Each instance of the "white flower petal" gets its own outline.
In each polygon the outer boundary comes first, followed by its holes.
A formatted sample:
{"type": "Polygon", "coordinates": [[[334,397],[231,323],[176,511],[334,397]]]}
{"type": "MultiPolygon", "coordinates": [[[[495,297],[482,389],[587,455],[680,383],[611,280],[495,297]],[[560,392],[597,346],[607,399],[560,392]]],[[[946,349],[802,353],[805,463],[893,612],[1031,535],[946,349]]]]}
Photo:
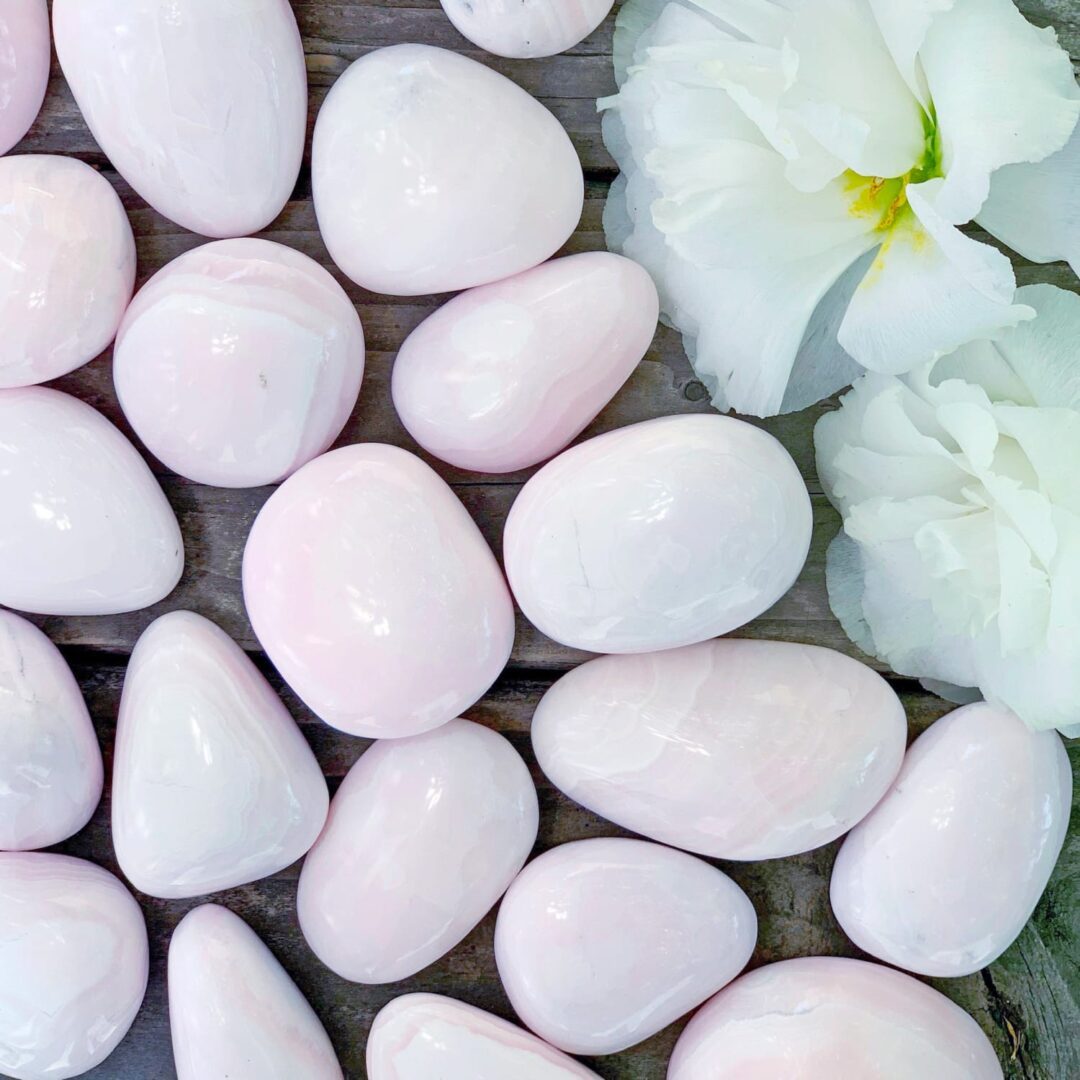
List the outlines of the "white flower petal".
{"type": "Polygon", "coordinates": [[[932,21],[936,15],[951,9],[955,0],[869,0],[869,4],[897,69],[911,91],[925,108],[930,105],[930,97],[923,71],[917,57],[932,21]]]}
{"type": "Polygon", "coordinates": [[[961,687],[945,681],[927,678],[922,678],[918,680],[925,690],[957,705],[965,705],[985,700],[983,695],[976,687],[961,687]]]}

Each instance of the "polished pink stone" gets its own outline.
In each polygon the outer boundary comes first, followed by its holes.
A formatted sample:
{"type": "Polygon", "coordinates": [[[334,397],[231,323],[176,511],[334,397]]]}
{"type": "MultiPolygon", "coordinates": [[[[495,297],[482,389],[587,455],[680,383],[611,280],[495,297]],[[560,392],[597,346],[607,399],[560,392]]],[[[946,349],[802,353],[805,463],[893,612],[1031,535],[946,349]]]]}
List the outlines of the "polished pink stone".
{"type": "Polygon", "coordinates": [[[613,0],[441,0],[444,11],[462,35],[485,50],[504,57],[531,58],[552,56],[571,48],[589,35],[599,26],[613,6],[613,0]]]}
{"type": "Polygon", "coordinates": [[[353,304],[332,276],[309,257],[282,245],[256,238],[213,242],[183,254],[158,272],[135,296],[120,327],[114,352],[113,373],[121,408],[144,444],[169,468],[197,482],[228,487],[244,487],[276,483],[328,448],[348,419],[357,399],[364,368],[364,332],[353,304]]]}
{"type": "Polygon", "coordinates": [[[949,999],[923,983],[889,968],[851,959],[816,957],[783,961],[762,967],[732,982],[698,1012],[677,1041],[668,1069],[667,1080],[1000,1080],[1002,1073],[993,1047],[976,1022],[949,999]]]}
{"type": "Polygon", "coordinates": [[[844,931],[861,949],[900,968],[931,976],[963,976],[991,964],[1019,935],[1042,895],[1063,845],[1071,809],[1072,770],[1060,737],[1055,731],[1032,732],[1008,710],[982,702],[955,710],[931,726],[910,748],[897,780],[881,803],[846,839],[835,863],[831,884],[832,907],[844,931]]]}
{"type": "Polygon", "coordinates": [[[0,154],[5,154],[23,138],[38,115],[47,89],[51,56],[47,0],[5,0],[0,5],[0,154]]]}
{"type": "Polygon", "coordinates": [[[585,428],[628,378],[650,345],[656,328],[658,301],[655,286],[646,271],[633,261],[606,252],[590,252],[553,260],[508,279],[461,293],[424,321],[404,342],[393,367],[393,402],[404,425],[421,446],[436,457],[463,468],[490,473],[508,472],[534,465],[563,449],[585,428]]]}
{"type": "Polygon", "coordinates": [[[548,851],[529,864],[510,887],[501,905],[496,926],[495,953],[501,979],[516,1013],[535,1034],[569,1053],[591,1055],[612,1054],[644,1040],[700,1004],[738,974],[750,958],[756,941],[757,921],[752,904],[739,887],[721,871],[686,853],[639,840],[602,838],[573,842],[548,851]]]}
{"type": "Polygon", "coordinates": [[[510,654],[514,636],[514,614],[510,596],[496,560],[465,508],[435,472],[409,452],[383,444],[359,444],[329,452],[300,469],[269,498],[252,527],[243,562],[244,599],[255,633],[286,681],[314,712],[332,726],[366,737],[401,737],[429,730],[450,720],[479,699],[500,674],[510,654]]]}

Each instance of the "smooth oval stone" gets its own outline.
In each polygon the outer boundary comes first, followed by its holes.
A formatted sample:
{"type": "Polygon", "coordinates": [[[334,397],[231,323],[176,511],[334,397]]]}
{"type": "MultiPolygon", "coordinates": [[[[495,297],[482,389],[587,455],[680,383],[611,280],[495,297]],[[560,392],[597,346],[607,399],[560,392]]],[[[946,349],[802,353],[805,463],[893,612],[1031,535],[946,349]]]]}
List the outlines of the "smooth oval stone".
{"type": "Polygon", "coordinates": [[[147,984],[149,960],[146,926],[138,904],[117,878],[94,864],[67,856],[44,853],[0,853],[0,981],[4,1006],[0,1010],[0,1072],[17,1080],[62,1080],[85,1073],[106,1059],[126,1034],[141,1005],[147,984]]]}
{"type": "Polygon", "coordinates": [[[68,395],[42,386],[0,391],[0,577],[0,603],[20,610],[49,615],[101,615],[140,610],[166,597],[177,584],[184,566],[184,546],[177,519],[149,468],[125,437],[95,409],[68,395]]]}
{"type": "Polygon", "coordinates": [[[326,820],[329,798],[322,771],[288,711],[246,654],[215,624],[192,612],[175,610],[156,619],[139,638],[129,662],[119,710],[112,784],[112,829],[117,860],[128,879],[141,892],[167,899],[200,896],[268,876],[298,860],[314,843],[326,820]]]}
{"type": "Polygon", "coordinates": [[[505,1080],[598,1080],[597,1074],[513,1024],[467,1004],[440,995],[418,993],[395,998],[376,1015],[367,1042],[366,1061],[368,1080],[505,1080]]]}
{"type": "Polygon", "coordinates": [[[538,805],[534,786],[523,760],[503,737],[471,721],[456,719],[433,731],[407,739],[377,742],[354,764],[335,797],[326,829],[305,861],[297,894],[300,925],[311,948],[327,966],[346,979],[367,984],[392,983],[417,973],[453,948],[480,922],[524,865],[538,834],[538,805]]]}
{"type": "Polygon", "coordinates": [[[244,921],[223,907],[209,904],[195,908],[183,918],[172,935],[168,955],[168,999],[173,1055],[179,1080],[340,1080],[344,1076],[322,1023],[280,963],[244,921]]]}
{"type": "Polygon", "coordinates": [[[122,322],[114,351],[113,374],[122,410],[143,442],[169,469],[198,482],[225,487],[245,487],[277,483],[329,447],[343,428],[357,400],[364,368],[364,338],[360,319],[347,295],[331,275],[313,260],[285,246],[256,238],[214,242],[187,252],[159,271],[136,295],[122,322]]]}
{"type": "Polygon", "coordinates": [[[103,762],[93,725],[76,679],[58,649],[38,628],[15,614],[0,610],[0,850],[31,850],[58,844],[83,828],[97,807],[103,788],[103,762]]]}
{"type": "Polygon", "coordinates": [[[440,0],[448,17],[461,34],[479,47],[497,55],[514,58],[532,58],[552,56],[571,48],[592,33],[603,21],[612,7],[614,0],[440,0]]]}
{"type": "Polygon", "coordinates": [[[898,967],[931,976],[963,976],[987,966],[1005,951],[1027,923],[1047,884],[1063,844],[1070,816],[1072,777],[1068,756],[1056,732],[1031,732],[1009,711],[981,702],[954,711],[931,726],[910,748],[897,780],[881,803],[846,839],[834,866],[830,889],[833,909],[844,931],[863,950],[898,967]]]}
{"type": "Polygon", "coordinates": [[[96,358],[112,341],[133,291],[136,263],[134,239],[128,219],[112,186],[96,171],[78,160],[54,155],[19,155],[0,159],[0,204],[5,212],[0,241],[0,388],[28,386],[56,378],[96,358]]]}
{"type": "Polygon", "coordinates": [[[644,1040],[703,1002],[738,974],[750,958],[756,941],[757,919],[749,899],[731,879],[702,860],[673,849],[638,840],[605,838],[566,843],[539,856],[518,876],[502,901],[496,926],[495,953],[501,979],[517,1015],[540,1037],[569,1053],[591,1055],[613,1054],[644,1040]]]}
{"type": "Polygon", "coordinates": [[[89,129],[116,169],[155,210],[183,227],[210,237],[239,237],[261,230],[280,213],[292,193],[302,161],[307,119],[307,77],[302,43],[289,0],[170,0],[166,7],[143,0],[53,0],[53,29],[60,65],[89,129]]]}
{"type": "Polygon", "coordinates": [[[47,0],[6,0],[0,7],[0,154],[5,154],[21,140],[31,127],[43,104],[48,82],[51,54],[47,0]]]}
{"type": "Polygon", "coordinates": [[[624,827],[658,841],[719,859],[754,860],[784,857],[825,845],[850,829],[876,805],[895,778],[905,754],[907,727],[903,706],[886,681],[865,665],[826,648],[771,641],[718,640],[658,653],[602,657],[582,665],[556,682],[540,701],[532,720],[532,740],[538,763],[552,782],[573,800],[624,827]]]}
{"type": "Polygon", "coordinates": [[[627,379],[649,347],[656,328],[658,301],[655,286],[645,270],[630,260],[605,252],[590,252],[551,261],[503,281],[463,292],[426,319],[406,340],[395,361],[392,384],[393,402],[404,425],[422,447],[438,458],[463,468],[490,473],[509,472],[536,464],[565,448],[591,421],[627,379]]]}
{"type": "Polygon", "coordinates": [[[727,633],[763,613],[792,586],[806,559],[812,527],[810,499],[793,460],[774,437],[744,422],[717,415],[666,416],[606,433],[569,449],[541,469],[524,487],[509,513],[504,535],[505,565],[511,588],[525,616],[547,636],[567,646],[604,653],[645,652],[690,644],[727,633]]]}
{"type": "Polygon", "coordinates": [[[365,737],[402,737],[429,730],[455,717],[480,698],[500,674],[510,654],[515,631],[512,602],[496,560],[473,521],[453,492],[428,466],[407,451],[381,444],[358,444],[324,454],[289,478],[265,504],[251,531],[243,561],[244,599],[255,633],[286,681],[312,710],[331,726],[365,737]]]}
{"type": "Polygon", "coordinates": [[[907,1080],[1000,1080],[1002,1073],[994,1049],[976,1022],[945,996],[901,972],[857,960],[828,957],[792,959],[762,967],[735,980],[696,1014],[675,1045],[666,1080],[748,1080],[772,1078],[791,1080],[907,1080]]]}
{"type": "Polygon", "coordinates": [[[393,295],[415,295],[455,290],[499,280],[536,265],[556,252],[575,230],[583,207],[584,185],[580,162],[565,130],[549,111],[509,79],[464,56],[427,45],[402,44],[376,50],[355,61],[333,86],[319,113],[314,134],[312,169],[314,203],[323,240],[338,266],[353,280],[371,291],[393,295]]]}

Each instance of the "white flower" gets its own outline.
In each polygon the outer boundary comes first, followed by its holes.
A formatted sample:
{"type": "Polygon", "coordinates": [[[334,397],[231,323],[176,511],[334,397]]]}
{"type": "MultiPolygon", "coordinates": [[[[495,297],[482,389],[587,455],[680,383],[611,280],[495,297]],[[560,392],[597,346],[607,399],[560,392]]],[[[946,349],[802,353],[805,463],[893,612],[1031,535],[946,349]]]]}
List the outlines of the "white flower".
{"type": "Polygon", "coordinates": [[[619,94],[603,102],[605,139],[623,171],[608,201],[604,222],[611,246],[645,264],[660,285],[666,319],[683,333],[692,362],[720,407],[763,416],[804,407],[848,384],[861,368],[896,374],[949,353],[968,341],[994,336],[1032,316],[1030,308],[1014,301],[1015,279],[1007,256],[956,228],[974,219],[1031,260],[1068,258],[1080,267],[1080,136],[1076,133],[1080,99],[1070,62],[1052,32],[1029,25],[1009,0],[628,0],[619,16],[614,47],[619,94]]]}
{"type": "Polygon", "coordinates": [[[975,342],[901,377],[872,372],[858,379],[837,410],[821,418],[815,430],[818,470],[827,493],[843,517],[843,529],[828,551],[827,579],[831,605],[852,641],[902,674],[958,687],[978,687],[987,699],[1009,707],[1033,728],[1074,728],[1080,721],[1080,296],[1046,285],[1019,288],[1016,298],[1038,314],[994,341],[975,342]]]}

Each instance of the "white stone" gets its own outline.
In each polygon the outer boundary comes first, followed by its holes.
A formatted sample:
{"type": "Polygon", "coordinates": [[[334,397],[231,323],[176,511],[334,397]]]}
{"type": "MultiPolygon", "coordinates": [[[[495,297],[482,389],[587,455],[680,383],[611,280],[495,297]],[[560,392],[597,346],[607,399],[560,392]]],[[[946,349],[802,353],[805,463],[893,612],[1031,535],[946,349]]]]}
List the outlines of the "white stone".
{"type": "Polygon", "coordinates": [[[20,141],[31,127],[41,108],[47,88],[51,58],[48,0],[6,0],[0,6],[0,154],[5,154],[20,141]]]}
{"type": "Polygon", "coordinates": [[[497,55],[516,58],[531,58],[552,56],[571,48],[592,33],[603,21],[613,6],[613,0],[441,0],[444,11],[461,34],[478,46],[497,55]]]}

